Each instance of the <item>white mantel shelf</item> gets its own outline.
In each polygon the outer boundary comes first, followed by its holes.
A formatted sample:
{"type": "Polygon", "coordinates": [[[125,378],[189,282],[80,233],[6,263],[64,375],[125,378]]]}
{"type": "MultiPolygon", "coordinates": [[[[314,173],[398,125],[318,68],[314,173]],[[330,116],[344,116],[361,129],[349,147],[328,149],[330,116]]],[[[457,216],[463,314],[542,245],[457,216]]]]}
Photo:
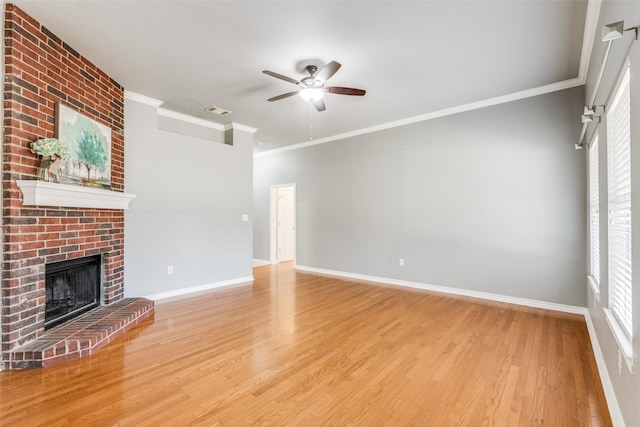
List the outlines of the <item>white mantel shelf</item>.
{"type": "Polygon", "coordinates": [[[110,209],[129,209],[129,202],[137,196],[132,194],[86,187],[47,182],[38,180],[15,180],[18,186],[22,192],[23,196],[23,205],[53,206],[60,207],[76,207],[110,209]]]}

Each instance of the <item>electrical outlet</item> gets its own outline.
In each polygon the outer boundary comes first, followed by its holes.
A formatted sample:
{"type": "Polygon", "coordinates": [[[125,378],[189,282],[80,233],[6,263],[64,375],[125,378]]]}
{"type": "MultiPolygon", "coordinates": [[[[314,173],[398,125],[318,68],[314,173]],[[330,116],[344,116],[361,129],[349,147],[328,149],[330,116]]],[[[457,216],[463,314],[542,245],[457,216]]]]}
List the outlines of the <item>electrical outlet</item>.
{"type": "Polygon", "coordinates": [[[172,266],[168,266],[167,270],[167,274],[170,275],[172,275],[174,272],[174,267],[172,266]]]}
{"type": "Polygon", "coordinates": [[[405,262],[403,258],[400,258],[399,261],[399,266],[404,266],[405,264],[405,262]]]}

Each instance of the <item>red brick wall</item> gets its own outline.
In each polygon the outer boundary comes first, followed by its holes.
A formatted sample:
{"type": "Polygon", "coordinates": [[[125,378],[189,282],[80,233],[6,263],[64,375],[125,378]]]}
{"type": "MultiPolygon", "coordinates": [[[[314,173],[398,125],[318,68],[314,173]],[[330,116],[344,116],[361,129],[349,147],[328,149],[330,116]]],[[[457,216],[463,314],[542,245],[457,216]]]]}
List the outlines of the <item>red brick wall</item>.
{"type": "Polygon", "coordinates": [[[29,144],[37,138],[54,137],[56,103],[60,102],[112,128],[112,160],[111,181],[112,190],[122,192],[124,188],[124,91],[122,87],[35,20],[14,5],[5,5],[4,35],[4,69],[5,73],[3,107],[4,115],[2,153],[2,273],[0,285],[2,362],[5,367],[10,351],[43,334],[45,292],[44,288],[45,264],[89,255],[102,254],[104,276],[103,301],[106,305],[123,297],[124,243],[124,216],[121,210],[94,209],[34,206],[22,206],[22,194],[14,181],[36,178],[38,157],[30,151],[29,144]]]}

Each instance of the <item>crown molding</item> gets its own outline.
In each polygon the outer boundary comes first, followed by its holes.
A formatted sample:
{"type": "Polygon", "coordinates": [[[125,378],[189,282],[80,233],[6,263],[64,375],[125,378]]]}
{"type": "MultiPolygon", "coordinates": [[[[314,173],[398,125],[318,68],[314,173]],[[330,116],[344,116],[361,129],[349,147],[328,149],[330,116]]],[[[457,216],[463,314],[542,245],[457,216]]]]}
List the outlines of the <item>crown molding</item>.
{"type": "Polygon", "coordinates": [[[253,133],[257,132],[257,128],[250,127],[236,122],[227,123],[224,127],[225,130],[233,129],[242,131],[253,134],[253,133]]]}
{"type": "Polygon", "coordinates": [[[586,80],[592,52],[597,31],[597,27],[601,8],[602,0],[588,0],[584,29],[583,40],[578,77],[584,84],[586,80]]]}
{"type": "Polygon", "coordinates": [[[125,90],[124,97],[126,99],[145,104],[156,108],[163,104],[164,101],[159,100],[149,97],[133,92],[125,90]]]}
{"type": "Polygon", "coordinates": [[[325,143],[389,129],[461,113],[514,101],[580,86],[585,83],[578,78],[575,78],[563,81],[501,96],[449,108],[387,123],[340,134],[335,135],[328,137],[277,148],[253,154],[256,158],[325,143]]]}
{"type": "Polygon", "coordinates": [[[171,118],[218,130],[226,130],[233,129],[242,131],[253,134],[253,133],[257,132],[257,128],[250,127],[236,122],[232,122],[224,125],[171,110],[159,107],[165,102],[160,100],[133,92],[125,90],[125,99],[137,102],[157,108],[157,114],[162,116],[171,118]]]}
{"type": "Polygon", "coordinates": [[[190,123],[222,131],[225,130],[225,126],[221,124],[202,119],[192,116],[185,114],[162,108],[158,107],[157,112],[158,115],[179,120],[190,123]]]}

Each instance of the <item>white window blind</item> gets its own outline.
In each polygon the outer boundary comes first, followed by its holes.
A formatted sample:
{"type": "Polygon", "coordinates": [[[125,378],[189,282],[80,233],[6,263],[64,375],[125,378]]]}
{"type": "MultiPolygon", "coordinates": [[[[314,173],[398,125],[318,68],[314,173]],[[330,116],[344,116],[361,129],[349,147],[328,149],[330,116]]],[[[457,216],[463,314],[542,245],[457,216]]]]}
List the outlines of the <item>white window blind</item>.
{"type": "Polygon", "coordinates": [[[599,290],[600,274],[600,261],[599,222],[600,218],[599,209],[599,174],[598,170],[599,164],[598,145],[598,137],[596,136],[590,145],[589,150],[589,202],[590,208],[589,212],[590,232],[590,275],[596,290],[599,290]]]}
{"type": "Polygon", "coordinates": [[[609,230],[609,302],[611,311],[628,337],[632,337],[632,275],[631,252],[631,187],[630,164],[630,74],[628,64],[617,89],[607,115],[608,198],[609,230]]]}

